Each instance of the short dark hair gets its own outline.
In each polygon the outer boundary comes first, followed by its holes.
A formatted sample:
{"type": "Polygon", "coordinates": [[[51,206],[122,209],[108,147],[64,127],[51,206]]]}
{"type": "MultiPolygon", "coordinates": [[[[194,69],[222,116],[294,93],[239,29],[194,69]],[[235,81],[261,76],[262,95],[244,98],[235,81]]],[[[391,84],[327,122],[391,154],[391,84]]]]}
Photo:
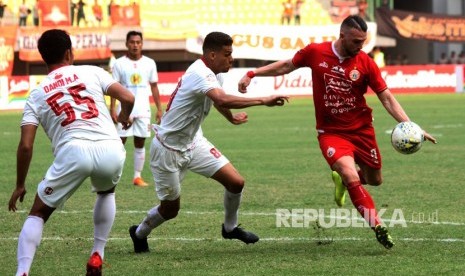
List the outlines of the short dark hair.
{"type": "Polygon", "coordinates": [[[143,41],[143,36],[141,32],[137,31],[132,30],[134,31],[129,31],[126,36],[126,42],[128,42],[131,36],[140,36],[143,41]]]}
{"type": "Polygon", "coordinates": [[[358,30],[360,30],[364,32],[367,32],[368,27],[365,21],[360,16],[356,15],[351,15],[347,17],[346,17],[341,24],[341,30],[345,28],[350,28],[348,29],[354,28],[358,30]]]}
{"type": "Polygon", "coordinates": [[[220,32],[211,32],[205,37],[202,48],[204,54],[209,50],[213,51],[217,51],[221,50],[224,46],[230,46],[234,43],[232,37],[227,34],[220,32]]]}
{"type": "Polygon", "coordinates": [[[44,32],[38,40],[38,49],[40,53],[42,58],[46,64],[56,64],[62,61],[64,57],[66,51],[72,49],[72,43],[69,35],[66,31],[58,29],[51,29],[44,32]]]}

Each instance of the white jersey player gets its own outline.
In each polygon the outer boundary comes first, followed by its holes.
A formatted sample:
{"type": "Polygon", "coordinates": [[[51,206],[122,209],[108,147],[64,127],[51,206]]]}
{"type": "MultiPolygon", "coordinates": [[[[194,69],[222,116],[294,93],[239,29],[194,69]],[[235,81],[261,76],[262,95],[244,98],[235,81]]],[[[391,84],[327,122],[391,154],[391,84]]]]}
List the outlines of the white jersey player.
{"type": "Polygon", "coordinates": [[[206,96],[207,92],[213,89],[222,89],[223,79],[223,74],[215,75],[211,69],[207,67],[203,61],[199,59],[190,66],[181,79],[168,104],[166,112],[162,118],[162,124],[153,126],[158,139],[164,145],[169,148],[183,152],[194,147],[196,140],[202,138],[201,124],[209,113],[213,102],[210,98],[206,96]]]}
{"type": "MultiPolygon", "coordinates": [[[[147,186],[148,184],[143,179],[141,175],[145,161],[145,139],[150,137],[151,131],[150,125],[151,115],[150,96],[151,94],[157,107],[156,120],[159,124],[162,113],[161,105],[159,97],[157,68],[154,60],[142,55],[142,46],[143,44],[142,33],[135,31],[129,31],[126,37],[126,46],[128,50],[127,54],[117,59],[112,70],[113,77],[134,94],[135,98],[135,102],[131,117],[133,122],[131,127],[127,130],[123,129],[121,124],[117,124],[118,133],[124,143],[126,143],[127,137],[134,137],[134,171],[133,184],[137,186],[147,186]]],[[[116,123],[116,117],[119,111],[116,107],[116,103],[114,99],[111,100],[110,110],[115,123],[116,123]]]]}
{"type": "Polygon", "coordinates": [[[225,217],[221,232],[224,239],[238,239],[246,243],[256,243],[259,239],[257,235],[238,227],[238,212],[244,184],[244,179],[224,155],[218,150],[203,136],[201,124],[209,113],[212,104],[229,121],[234,124],[241,124],[247,122],[247,114],[243,112],[233,114],[230,108],[244,108],[257,105],[275,106],[283,105],[288,97],[279,95],[275,96],[255,98],[238,97],[225,93],[222,88],[222,77],[220,73],[225,73],[231,68],[233,60],[232,55],[232,39],[229,35],[219,32],[212,32],[205,37],[202,58],[194,62],[188,69],[179,82],[177,87],[172,94],[160,124],[153,126],[156,134],[152,141],[150,153],[151,159],[150,163],[160,204],[149,210],[148,214],[140,224],[131,226],[129,232],[134,244],[134,249],[136,253],[149,251],[147,237],[153,229],[164,222],[177,216],[180,206],[181,183],[188,170],[216,180],[225,187],[224,199],[225,217]]]}
{"type": "Polygon", "coordinates": [[[55,160],[38,186],[36,198],[19,236],[17,257],[18,261],[17,275],[28,275],[36,249],[40,243],[44,225],[55,209],[64,203],[79,187],[85,179],[90,178],[93,190],[98,193],[94,209],[94,245],[87,266],[87,275],[101,275],[104,250],[115,216],[115,188],[121,176],[126,154],[124,147],[116,132],[104,99],[105,93],[122,101],[122,110],[118,118],[125,126],[129,126],[129,117],[135,97],[104,70],[94,66],[73,66],[73,57],[70,37],[64,30],[52,29],[43,33],[38,42],[38,49],[48,68],[49,74],[31,93],[25,106],[21,126],[21,138],[18,146],[17,159],[17,176],[16,187],[11,196],[8,210],[17,211],[16,203],[18,199],[22,202],[26,193],[25,182],[32,157],[34,141],[39,123],[43,128],[51,141],[55,160]]]}

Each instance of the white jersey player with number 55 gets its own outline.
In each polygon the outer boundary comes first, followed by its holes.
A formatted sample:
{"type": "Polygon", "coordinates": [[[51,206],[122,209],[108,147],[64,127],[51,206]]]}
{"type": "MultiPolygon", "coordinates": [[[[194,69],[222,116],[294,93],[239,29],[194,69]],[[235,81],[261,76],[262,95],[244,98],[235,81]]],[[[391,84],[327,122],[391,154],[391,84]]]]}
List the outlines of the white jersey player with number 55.
{"type": "Polygon", "coordinates": [[[48,68],[49,74],[31,93],[24,109],[21,125],[21,137],[17,152],[17,174],[16,187],[11,196],[9,203],[9,210],[14,212],[18,209],[16,205],[18,198],[21,203],[26,195],[25,183],[32,156],[34,142],[39,123],[43,127],[52,144],[55,159],[38,186],[35,200],[19,236],[17,258],[18,262],[17,275],[28,275],[36,250],[40,243],[44,225],[55,209],[63,204],[80,186],[89,177],[94,191],[98,194],[94,209],[94,245],[87,266],[87,275],[101,275],[104,248],[114,220],[116,211],[114,190],[120,179],[126,156],[124,147],[115,129],[104,99],[105,94],[116,98],[122,102],[122,109],[118,119],[126,128],[130,126],[129,118],[134,102],[134,97],[129,91],[116,81],[104,70],[95,66],[72,66],[74,59],[70,37],[64,30],[52,29],[43,33],[38,42],[38,49],[48,68]]]}

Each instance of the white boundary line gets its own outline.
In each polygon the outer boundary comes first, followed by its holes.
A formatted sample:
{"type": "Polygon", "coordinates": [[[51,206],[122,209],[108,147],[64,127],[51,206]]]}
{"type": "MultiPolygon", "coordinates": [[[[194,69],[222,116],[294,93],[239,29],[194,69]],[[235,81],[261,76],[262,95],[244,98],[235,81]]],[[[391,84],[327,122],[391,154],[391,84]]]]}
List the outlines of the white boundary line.
{"type": "MultiPolygon", "coordinates": [[[[296,242],[300,241],[319,242],[324,242],[337,241],[341,242],[348,241],[366,241],[373,240],[368,238],[344,237],[337,238],[329,236],[323,237],[270,237],[260,238],[260,241],[265,242],[296,242]]],[[[396,241],[413,242],[429,242],[452,243],[465,243],[465,239],[455,238],[404,238],[396,237],[396,241]]],[[[183,237],[170,238],[156,237],[149,237],[148,240],[159,241],[169,241],[192,242],[212,241],[217,242],[225,241],[221,238],[205,238],[183,237]]],[[[43,237],[42,240],[57,241],[71,241],[80,240],[93,241],[93,238],[89,237],[86,238],[82,237],[59,237],[43,237]]],[[[222,215],[224,212],[216,211],[181,211],[183,214],[195,216],[202,215],[222,215]]],[[[464,226],[465,223],[459,222],[427,222],[405,221],[409,223],[458,226],[464,226]]],[[[239,215],[250,216],[269,216],[274,217],[277,213],[265,212],[243,212],[239,215]]],[[[69,214],[92,213],[92,210],[76,210],[68,211],[62,210],[56,212],[64,214],[69,214]]],[[[126,210],[124,211],[117,211],[118,213],[131,214],[144,214],[148,211],[134,210],[126,210]]],[[[109,239],[109,241],[129,241],[130,237],[114,237],[109,239]]],[[[325,218],[350,219],[363,221],[362,218],[339,217],[325,216],[325,218]]],[[[0,240],[18,240],[18,237],[0,237],[0,240]]],[[[26,211],[18,211],[18,213],[26,213],[26,211]]],[[[390,220],[384,220],[385,222],[390,220]]]]}
{"type": "MultiPolygon", "coordinates": [[[[418,224],[439,225],[461,226],[465,226],[465,222],[438,221],[426,221],[405,220],[406,223],[418,224]]],[[[196,216],[199,215],[222,215],[224,212],[216,211],[185,211],[181,210],[179,214],[181,215],[183,214],[196,216]]],[[[240,212],[239,215],[246,216],[276,216],[276,213],[268,212],[240,212]]],[[[68,214],[92,213],[94,210],[74,210],[68,211],[64,210],[60,210],[56,213],[68,214]]],[[[364,222],[363,218],[346,217],[330,216],[324,216],[324,218],[331,219],[352,220],[364,222]]],[[[148,211],[134,210],[124,210],[122,211],[117,211],[117,213],[130,214],[146,214],[148,211]]],[[[383,219],[383,221],[387,223],[391,221],[397,223],[401,222],[397,220],[383,219]]],[[[16,213],[26,213],[30,211],[20,210],[16,213]]]]}
{"type": "MultiPolygon", "coordinates": [[[[328,241],[367,241],[374,240],[367,238],[343,237],[339,238],[329,237],[314,238],[298,237],[282,237],[274,238],[271,237],[267,238],[260,238],[260,241],[265,242],[285,242],[308,241],[314,242],[321,241],[323,242],[328,241]]],[[[465,243],[465,239],[453,238],[444,238],[440,239],[428,238],[395,238],[395,241],[416,242],[429,242],[452,243],[465,243]]],[[[157,241],[174,241],[189,242],[210,241],[219,242],[226,240],[219,238],[210,239],[212,238],[197,238],[183,237],[171,238],[149,237],[148,240],[157,241]]],[[[62,238],[64,237],[42,237],[42,240],[55,241],[73,241],[80,240],[93,241],[93,238],[89,238],[77,237],[76,238],[70,237],[62,238]]],[[[131,239],[128,237],[116,237],[112,238],[109,238],[108,241],[128,241],[131,239]]],[[[18,240],[18,237],[1,237],[0,240],[6,241],[11,240],[18,240]]]]}

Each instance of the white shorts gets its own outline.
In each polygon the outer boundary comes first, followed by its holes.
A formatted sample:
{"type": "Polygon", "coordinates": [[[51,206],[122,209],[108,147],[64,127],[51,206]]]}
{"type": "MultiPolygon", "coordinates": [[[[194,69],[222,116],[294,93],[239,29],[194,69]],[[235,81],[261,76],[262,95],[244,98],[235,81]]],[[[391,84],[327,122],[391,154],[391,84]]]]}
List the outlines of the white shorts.
{"type": "Polygon", "coordinates": [[[116,186],[120,179],[124,165],[126,154],[123,144],[118,140],[89,141],[83,140],[75,140],[65,144],[57,153],[54,162],[49,168],[43,180],[39,183],[37,192],[41,200],[49,207],[56,208],[62,205],[80,186],[89,176],[91,180],[92,190],[95,192],[107,191],[116,186]]]}
{"type": "Polygon", "coordinates": [[[125,130],[122,129],[122,124],[118,123],[116,127],[117,127],[117,132],[120,138],[121,137],[131,137],[136,136],[134,137],[149,138],[151,135],[151,127],[150,118],[142,117],[138,117],[133,119],[133,123],[131,127],[129,129],[125,130]]]}
{"type": "Polygon", "coordinates": [[[160,200],[175,200],[180,196],[181,188],[181,183],[187,171],[189,170],[209,178],[230,161],[216,149],[207,139],[203,137],[197,141],[193,149],[183,152],[172,150],[163,146],[155,136],[152,141],[150,152],[151,159],[150,164],[155,183],[157,195],[160,200]]]}

